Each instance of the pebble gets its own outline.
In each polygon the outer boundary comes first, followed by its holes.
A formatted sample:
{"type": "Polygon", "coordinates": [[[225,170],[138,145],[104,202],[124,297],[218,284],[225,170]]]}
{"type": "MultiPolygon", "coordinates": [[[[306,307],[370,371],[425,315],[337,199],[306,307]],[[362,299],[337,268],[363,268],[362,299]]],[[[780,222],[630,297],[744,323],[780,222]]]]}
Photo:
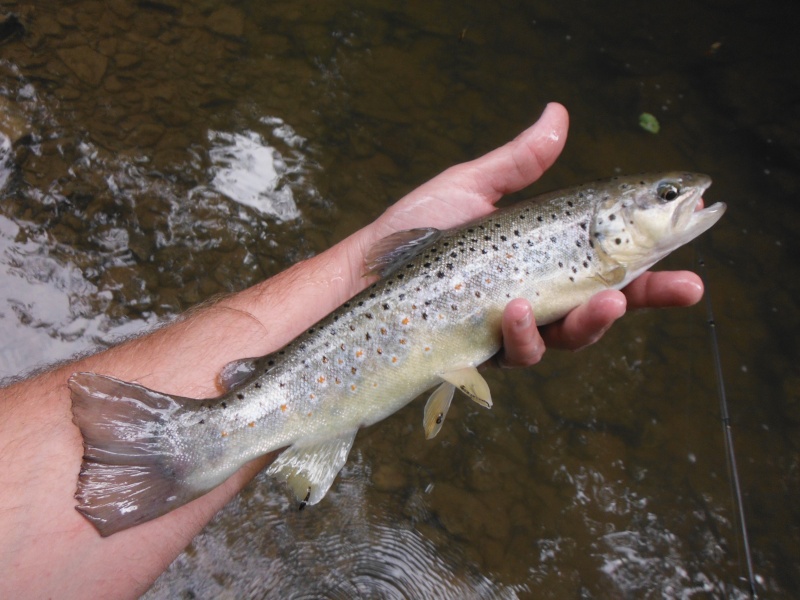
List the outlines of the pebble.
{"type": "Polygon", "coordinates": [[[93,86],[98,86],[106,72],[108,64],[108,58],[92,49],[88,46],[81,46],[74,48],[64,48],[56,51],[57,55],[62,61],[80,80],[93,86]]]}

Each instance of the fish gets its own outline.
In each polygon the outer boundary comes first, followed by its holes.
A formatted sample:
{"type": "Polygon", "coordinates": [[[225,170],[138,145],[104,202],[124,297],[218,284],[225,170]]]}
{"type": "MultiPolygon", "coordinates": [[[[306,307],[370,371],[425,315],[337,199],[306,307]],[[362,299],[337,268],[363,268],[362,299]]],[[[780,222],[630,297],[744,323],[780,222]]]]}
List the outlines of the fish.
{"type": "Polygon", "coordinates": [[[283,448],[267,472],[288,484],[302,507],[320,502],[346,461],[357,431],[378,422],[433,388],[423,410],[423,430],[428,440],[440,432],[456,390],[488,409],[493,403],[489,387],[477,368],[500,350],[503,307],[513,298],[529,299],[539,325],[554,322],[601,290],[622,288],[667,255],[712,227],[727,209],[723,202],[702,209],[702,193],[712,184],[709,176],[682,171],[612,178],[542,195],[495,211],[485,217],[451,230],[421,228],[398,232],[378,242],[365,256],[365,274],[378,279],[282,348],[265,356],[237,360],[224,367],[218,377],[225,392],[215,398],[195,399],[166,394],[101,374],[78,372],[69,377],[73,419],[83,435],[84,454],[75,495],[78,509],[104,537],[160,516],[214,489],[249,460],[283,448]]]}

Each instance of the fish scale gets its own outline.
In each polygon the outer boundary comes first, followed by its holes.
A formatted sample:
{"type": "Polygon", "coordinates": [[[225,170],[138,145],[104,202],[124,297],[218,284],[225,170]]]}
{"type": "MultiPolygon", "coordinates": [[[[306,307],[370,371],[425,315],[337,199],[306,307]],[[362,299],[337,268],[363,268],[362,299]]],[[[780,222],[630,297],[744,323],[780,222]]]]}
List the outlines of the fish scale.
{"type": "Polygon", "coordinates": [[[377,244],[368,257],[367,272],[381,278],[278,351],[263,357],[235,361],[219,374],[227,393],[201,402],[167,395],[101,375],[81,373],[70,378],[74,418],[83,433],[86,454],[79,479],[77,508],[105,535],[155,517],[212,489],[252,458],[285,447],[268,472],[287,481],[303,505],[320,501],[344,464],[357,430],[387,417],[425,391],[438,385],[426,404],[423,425],[428,438],[439,431],[456,388],[486,407],[492,404],[488,386],[475,368],[500,350],[502,311],[511,298],[529,299],[539,325],[555,321],[602,289],[620,288],[676,248],[708,229],[725,212],[722,203],[695,212],[701,195],[711,182],[706,176],[687,173],[669,173],[608,180],[548,194],[497,211],[484,218],[454,230],[419,229],[395,234],[377,244]],[[102,401],[113,398],[113,411],[102,401]]]}

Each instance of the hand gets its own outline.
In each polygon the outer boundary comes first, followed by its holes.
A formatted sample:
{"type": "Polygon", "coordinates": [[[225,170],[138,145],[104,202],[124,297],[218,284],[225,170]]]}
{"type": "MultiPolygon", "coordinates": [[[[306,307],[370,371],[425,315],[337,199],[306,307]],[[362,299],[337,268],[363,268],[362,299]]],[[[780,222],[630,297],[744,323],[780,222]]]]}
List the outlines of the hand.
{"type": "MultiPolygon", "coordinates": [[[[517,191],[536,181],[554,162],[563,149],[568,130],[568,114],[560,104],[550,104],[536,123],[509,143],[475,160],[452,167],[412,192],[388,210],[373,224],[380,238],[400,230],[423,226],[449,228],[488,214],[494,210],[494,205],[503,195],[517,191]]],[[[699,301],[703,293],[702,282],[696,274],[686,271],[673,272],[647,272],[621,291],[610,290],[599,293],[559,321],[537,329],[530,304],[522,299],[513,300],[505,309],[503,321],[504,348],[497,361],[504,366],[530,366],[540,361],[546,346],[563,349],[577,350],[597,341],[628,308],[688,306],[699,301]]]]}

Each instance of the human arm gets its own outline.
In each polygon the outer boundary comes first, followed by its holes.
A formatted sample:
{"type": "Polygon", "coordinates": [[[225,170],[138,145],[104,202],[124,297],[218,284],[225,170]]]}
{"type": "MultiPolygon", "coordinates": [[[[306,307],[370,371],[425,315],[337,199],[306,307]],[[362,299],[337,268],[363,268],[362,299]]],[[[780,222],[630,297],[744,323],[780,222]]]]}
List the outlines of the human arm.
{"type": "MultiPolygon", "coordinates": [[[[72,423],[66,380],[75,371],[94,371],[137,382],[160,391],[194,397],[215,396],[215,377],[225,363],[238,358],[265,354],[280,347],[368,284],[361,273],[366,252],[377,240],[396,231],[421,226],[450,227],[489,213],[500,196],[527,186],[555,161],[564,144],[567,125],[566,111],[558,105],[551,105],[537,124],[506,145],[474,161],[453,167],[407,195],[372,223],[331,248],[251,288],[195,310],[169,326],[96,355],[54,368],[39,376],[0,391],[0,531],[4,532],[0,555],[0,597],[10,596],[24,588],[31,597],[135,597],[141,594],[215,514],[234,495],[270,460],[269,456],[252,462],[208,494],[154,521],[102,538],[74,509],[74,492],[82,451],[80,434],[72,423]]],[[[623,312],[628,298],[633,306],[683,303],[673,288],[676,274],[644,278],[645,286],[633,284],[626,294],[608,291],[544,330],[548,343],[574,348],[593,340],[623,312]]],[[[519,317],[527,308],[514,301],[505,314],[513,329],[506,332],[506,364],[528,364],[543,350],[533,318],[519,317]],[[520,318],[525,322],[519,331],[513,325],[520,318]]]]}

